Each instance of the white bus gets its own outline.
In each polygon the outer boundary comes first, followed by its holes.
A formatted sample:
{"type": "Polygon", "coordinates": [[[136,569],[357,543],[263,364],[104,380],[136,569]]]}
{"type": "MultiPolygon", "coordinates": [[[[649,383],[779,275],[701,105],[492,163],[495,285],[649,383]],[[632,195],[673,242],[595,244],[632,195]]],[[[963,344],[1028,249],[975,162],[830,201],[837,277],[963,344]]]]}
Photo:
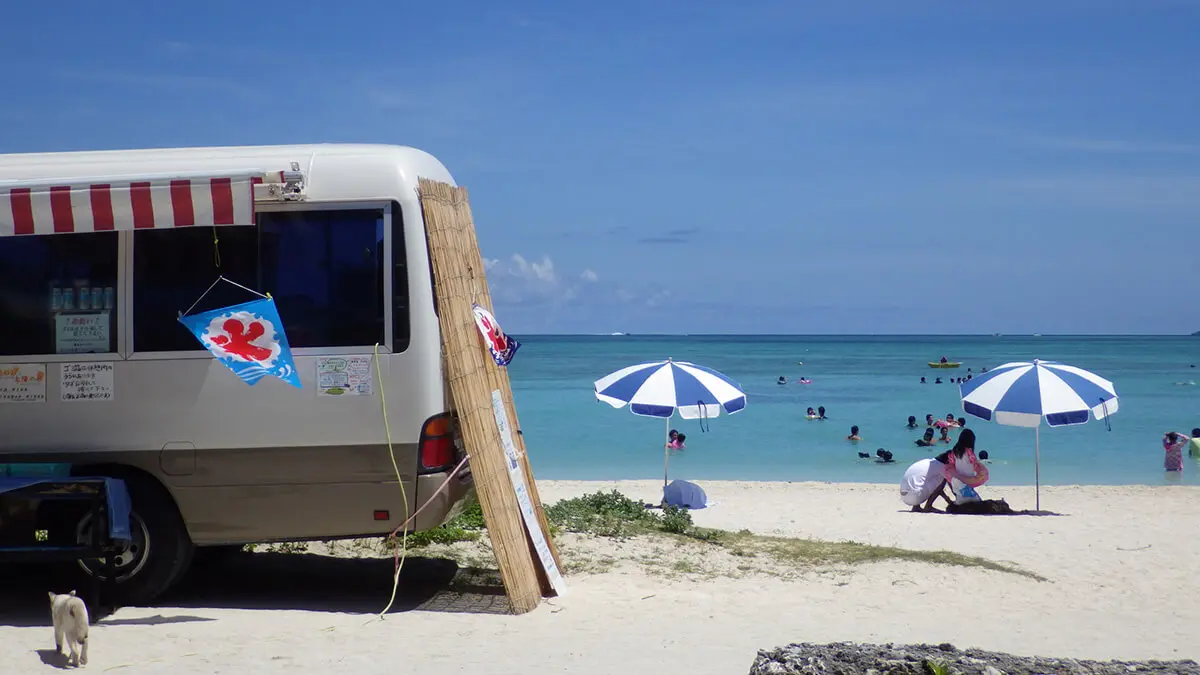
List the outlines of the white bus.
{"type": "MultiPolygon", "coordinates": [[[[0,155],[0,465],[67,464],[72,475],[121,477],[131,493],[133,542],[116,558],[116,585],[124,602],[148,602],[180,579],[197,548],[387,534],[424,504],[410,531],[434,528],[455,514],[472,487],[469,470],[450,475],[463,456],[444,381],[440,333],[423,217],[416,189],[418,177],[454,182],[439,160],[415,148],[380,145],[324,144],[0,155]],[[221,276],[274,298],[303,387],[297,388],[271,376],[249,386],[209,353],[177,319],[221,276]],[[392,453],[409,502],[403,504],[392,453]],[[381,393],[386,394],[388,426],[384,422],[381,393]]],[[[233,284],[220,283],[191,311],[202,311],[256,299],[233,284]]],[[[89,575],[103,570],[94,560],[82,562],[89,575]]],[[[81,537],[89,524],[71,521],[81,537]]]]}

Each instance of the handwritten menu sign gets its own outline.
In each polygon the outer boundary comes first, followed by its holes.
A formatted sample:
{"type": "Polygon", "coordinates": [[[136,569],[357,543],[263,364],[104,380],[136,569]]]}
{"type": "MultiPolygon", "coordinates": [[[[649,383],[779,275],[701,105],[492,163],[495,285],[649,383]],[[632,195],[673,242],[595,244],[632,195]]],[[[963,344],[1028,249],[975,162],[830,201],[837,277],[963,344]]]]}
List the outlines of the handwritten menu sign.
{"type": "Polygon", "coordinates": [[[24,364],[0,364],[0,403],[25,402],[46,402],[46,369],[44,364],[24,364]]]}
{"type": "Polygon", "coordinates": [[[319,357],[316,362],[318,394],[324,396],[361,395],[369,395],[373,393],[372,356],[338,356],[336,357],[319,357]]]}
{"type": "Polygon", "coordinates": [[[110,342],[109,313],[105,311],[95,312],[61,313],[55,316],[56,352],[60,354],[105,353],[111,351],[110,342]]]}
{"type": "Polygon", "coordinates": [[[61,363],[61,400],[65,402],[76,401],[110,401],[114,399],[114,365],[110,362],[61,363]]]}

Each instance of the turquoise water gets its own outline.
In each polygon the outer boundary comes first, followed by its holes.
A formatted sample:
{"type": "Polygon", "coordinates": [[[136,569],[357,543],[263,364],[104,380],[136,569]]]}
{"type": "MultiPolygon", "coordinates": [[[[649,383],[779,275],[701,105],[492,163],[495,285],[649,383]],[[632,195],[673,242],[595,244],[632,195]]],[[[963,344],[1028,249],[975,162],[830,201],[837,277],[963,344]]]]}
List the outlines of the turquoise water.
{"type": "MultiPolygon", "coordinates": [[[[517,336],[524,343],[510,368],[519,419],[538,479],[632,479],[661,477],[665,421],[640,417],[595,401],[592,382],[626,365],[672,357],[712,367],[739,381],[749,397],[746,411],[709,420],[706,434],[695,420],[672,419],[671,426],[687,434],[687,449],[671,458],[671,478],[896,483],[909,463],[932,453],[913,444],[922,430],[905,429],[907,416],[963,416],[956,384],[932,384],[936,376],[962,375],[1013,360],[1052,359],[1085,368],[1115,382],[1121,409],[1111,419],[1111,431],[1102,420],[1070,428],[1041,428],[1041,475],[1043,484],[1200,484],[1200,462],[1186,458],[1184,475],[1168,476],[1163,469],[1162,433],[1200,428],[1200,337],[1032,337],[714,336],[517,336]],[[896,463],[884,465],[856,458],[858,450],[873,454],[879,446],[892,450],[896,463]],[[926,364],[943,356],[963,363],[959,370],[933,370],[926,364]],[[828,421],[805,421],[805,408],[826,406],[828,421]],[[853,423],[860,427],[863,441],[854,445],[844,439],[853,423]],[[813,381],[808,385],[790,384],[802,374],[813,381]],[[789,385],[776,385],[778,375],[787,375],[789,385]]],[[[990,451],[992,483],[1015,485],[1034,483],[1034,432],[967,417],[981,448],[990,451]]]]}

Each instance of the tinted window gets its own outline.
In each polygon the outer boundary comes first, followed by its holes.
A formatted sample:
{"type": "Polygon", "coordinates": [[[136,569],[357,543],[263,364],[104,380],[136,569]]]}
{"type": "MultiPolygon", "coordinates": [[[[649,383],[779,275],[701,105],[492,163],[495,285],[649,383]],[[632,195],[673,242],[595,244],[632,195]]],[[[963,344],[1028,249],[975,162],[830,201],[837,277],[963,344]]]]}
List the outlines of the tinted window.
{"type": "Polygon", "coordinates": [[[112,232],[29,236],[0,237],[0,355],[30,355],[84,353],[111,353],[117,351],[118,234],[112,232]]]}
{"type": "MultiPolygon", "coordinates": [[[[221,275],[254,289],[258,283],[257,227],[229,227],[140,231],[134,233],[133,350],[142,352],[159,351],[190,351],[202,348],[193,335],[177,321],[178,313],[186,311],[221,275]]],[[[193,311],[204,311],[256,299],[253,295],[232,285],[223,283],[213,287],[193,311]]]]}
{"type": "Polygon", "coordinates": [[[404,352],[408,347],[410,340],[410,327],[408,273],[405,242],[405,234],[400,204],[393,202],[392,207],[392,253],[393,275],[393,344],[392,349],[394,353],[404,352]]]}
{"type": "Polygon", "coordinates": [[[384,342],[383,279],[383,212],[374,210],[288,212],[264,213],[259,215],[261,282],[259,290],[269,291],[275,299],[291,347],[360,346],[384,342]]]}
{"type": "MultiPolygon", "coordinates": [[[[134,320],[134,351],[192,351],[201,348],[193,336],[177,322],[178,312],[187,310],[220,275],[274,297],[290,344],[293,348],[363,346],[384,342],[383,318],[382,253],[383,215],[379,209],[259,213],[257,227],[230,227],[136,233],[134,253],[135,279],[134,320]],[[220,240],[214,247],[213,229],[220,240]]],[[[230,284],[218,284],[194,310],[201,311],[252,300],[253,295],[230,284]]]]}

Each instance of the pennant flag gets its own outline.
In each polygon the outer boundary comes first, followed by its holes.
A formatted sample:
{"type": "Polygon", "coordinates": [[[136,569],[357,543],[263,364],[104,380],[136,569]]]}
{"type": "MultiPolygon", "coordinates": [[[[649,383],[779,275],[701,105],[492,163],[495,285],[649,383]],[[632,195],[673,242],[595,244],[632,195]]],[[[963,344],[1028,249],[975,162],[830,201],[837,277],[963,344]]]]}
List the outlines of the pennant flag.
{"type": "Polygon", "coordinates": [[[504,333],[495,317],[487,309],[477,304],[473,304],[473,311],[476,324],[483,338],[484,343],[488,348],[497,366],[508,366],[520,346],[519,342],[504,333]]]}
{"type": "Polygon", "coordinates": [[[179,317],[179,321],[190,330],[207,350],[249,385],[254,385],[265,376],[272,375],[298,388],[302,387],[274,300],[268,297],[262,299],[179,317]]]}

